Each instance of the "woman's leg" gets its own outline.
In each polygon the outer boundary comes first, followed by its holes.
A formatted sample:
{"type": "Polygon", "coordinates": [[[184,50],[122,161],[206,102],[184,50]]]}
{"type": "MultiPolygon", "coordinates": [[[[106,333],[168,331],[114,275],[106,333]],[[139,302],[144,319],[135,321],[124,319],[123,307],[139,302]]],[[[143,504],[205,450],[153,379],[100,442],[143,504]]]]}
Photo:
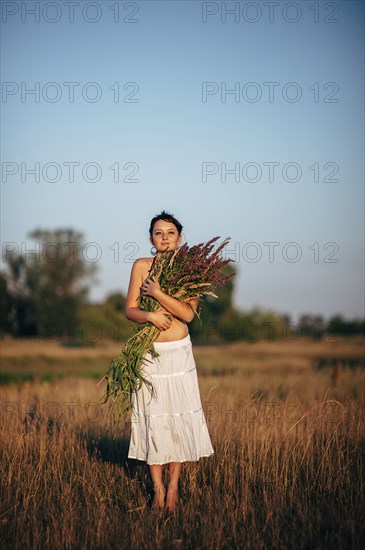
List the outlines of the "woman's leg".
{"type": "Polygon", "coordinates": [[[178,483],[181,470],[182,466],[182,462],[172,462],[168,464],[169,480],[166,501],[166,506],[169,511],[175,511],[178,500],[178,483]]]}
{"type": "Polygon", "coordinates": [[[154,488],[154,498],[152,508],[163,508],[165,504],[165,495],[166,491],[163,484],[162,475],[162,464],[151,464],[149,466],[154,488]]]}

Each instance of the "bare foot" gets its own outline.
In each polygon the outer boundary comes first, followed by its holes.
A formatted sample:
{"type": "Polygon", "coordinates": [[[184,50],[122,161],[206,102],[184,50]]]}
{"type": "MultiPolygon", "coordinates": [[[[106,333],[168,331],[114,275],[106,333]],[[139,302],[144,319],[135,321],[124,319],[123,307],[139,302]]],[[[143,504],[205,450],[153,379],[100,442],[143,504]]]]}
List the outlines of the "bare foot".
{"type": "Polygon", "coordinates": [[[165,496],[166,492],[165,488],[163,484],[157,484],[159,485],[154,485],[154,497],[152,505],[151,509],[155,509],[164,508],[165,502],[165,496]]]}
{"type": "Polygon", "coordinates": [[[166,507],[168,511],[172,512],[176,511],[176,506],[178,502],[178,487],[175,485],[169,485],[168,488],[166,502],[166,507]]]}

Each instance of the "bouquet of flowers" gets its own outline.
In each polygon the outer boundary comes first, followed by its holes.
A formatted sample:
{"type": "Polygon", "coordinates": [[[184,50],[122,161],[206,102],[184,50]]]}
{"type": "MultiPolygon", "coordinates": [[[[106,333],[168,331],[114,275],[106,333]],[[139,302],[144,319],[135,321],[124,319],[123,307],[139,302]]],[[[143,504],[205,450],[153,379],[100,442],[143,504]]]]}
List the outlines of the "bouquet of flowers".
{"type": "MultiPolygon", "coordinates": [[[[214,237],[206,243],[202,243],[189,247],[186,243],[172,251],[166,250],[162,252],[159,258],[155,257],[152,264],[149,277],[156,277],[163,292],[183,302],[193,298],[199,299],[206,294],[218,298],[212,290],[230,280],[235,273],[223,276],[222,269],[231,259],[223,260],[219,254],[229,241],[230,237],[226,238],[218,248],[213,252],[214,244],[220,237],[214,237]]],[[[149,352],[153,359],[159,356],[153,344],[161,331],[149,321],[138,326],[134,333],[124,346],[119,356],[113,358],[102,380],[106,377],[107,383],[103,404],[112,398],[112,408],[118,403],[120,417],[131,411],[131,396],[133,391],[138,389],[145,383],[153,397],[154,391],[151,382],[144,377],[142,369],[144,361],[152,362],[145,357],[149,352]]],[[[162,307],[154,297],[142,294],[141,290],[139,301],[139,308],[148,311],[154,311],[162,307]]],[[[200,304],[194,311],[200,320],[200,304]]]]}

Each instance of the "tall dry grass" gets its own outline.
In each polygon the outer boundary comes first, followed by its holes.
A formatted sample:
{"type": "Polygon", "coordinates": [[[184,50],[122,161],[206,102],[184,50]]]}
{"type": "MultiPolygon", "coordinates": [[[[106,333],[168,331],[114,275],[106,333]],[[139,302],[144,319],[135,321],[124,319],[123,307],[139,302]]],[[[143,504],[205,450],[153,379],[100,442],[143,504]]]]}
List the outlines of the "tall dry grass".
{"type": "MultiPolygon", "coordinates": [[[[152,486],[148,468],[145,463],[127,459],[130,430],[129,420],[123,423],[115,440],[116,418],[109,416],[107,407],[98,405],[102,389],[91,379],[69,377],[51,382],[39,381],[5,385],[1,389],[1,524],[3,548],[103,549],[108,548],[253,548],[301,549],[314,548],[361,548],[364,543],[362,514],[363,508],[364,375],[362,370],[343,371],[334,386],[330,371],[314,371],[311,360],[319,350],[299,345],[257,346],[241,347],[237,344],[219,349],[193,349],[198,367],[201,393],[215,454],[196,463],[184,463],[180,480],[180,503],[176,514],[151,511],[152,486]]],[[[349,354],[345,344],[334,352],[349,354]]]]}

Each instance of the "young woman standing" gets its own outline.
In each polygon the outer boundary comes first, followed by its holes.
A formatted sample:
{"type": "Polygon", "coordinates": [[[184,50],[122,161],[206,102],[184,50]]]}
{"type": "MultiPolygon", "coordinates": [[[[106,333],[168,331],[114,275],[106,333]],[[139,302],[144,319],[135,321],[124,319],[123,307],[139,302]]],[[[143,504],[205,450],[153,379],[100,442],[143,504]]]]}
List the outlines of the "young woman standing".
{"type": "MultiPolygon", "coordinates": [[[[144,461],[149,465],[154,487],[154,497],[152,508],[166,508],[170,511],[175,511],[178,500],[178,484],[182,463],[188,461],[197,461],[204,456],[209,456],[214,453],[202,408],[196,367],[187,323],[193,320],[198,299],[183,302],[164,293],[155,277],[149,278],[154,258],[140,258],[135,261],[132,268],[126,303],[126,318],[139,323],[151,322],[161,331],[153,345],[160,357],[153,359],[149,353],[144,357],[148,360],[143,366],[143,373],[153,384],[156,394],[153,399],[145,384],[132,394],[131,436],[128,457],[144,461]],[[141,292],[158,300],[161,307],[153,313],[139,309],[139,297],[141,292]],[[169,478],[167,492],[163,482],[163,464],[168,464],[169,478]]],[[[151,243],[156,249],[156,259],[165,250],[175,250],[181,242],[182,224],[171,215],[164,211],[159,215],[153,218],[150,224],[149,237],[151,243]]]]}

